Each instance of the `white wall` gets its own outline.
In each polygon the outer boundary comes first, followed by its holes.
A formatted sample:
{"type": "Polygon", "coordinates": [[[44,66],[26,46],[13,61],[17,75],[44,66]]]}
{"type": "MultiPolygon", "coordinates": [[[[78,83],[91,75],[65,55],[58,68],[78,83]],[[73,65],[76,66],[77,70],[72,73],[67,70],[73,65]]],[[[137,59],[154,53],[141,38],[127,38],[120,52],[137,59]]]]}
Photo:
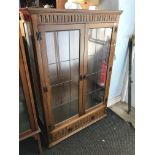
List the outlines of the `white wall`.
{"type": "Polygon", "coordinates": [[[98,8],[100,9],[109,10],[118,10],[119,6],[119,0],[100,0],[100,4],[98,8]]]}
{"type": "Polygon", "coordinates": [[[135,24],[134,20],[135,8],[135,4],[134,0],[100,0],[100,4],[101,3],[99,7],[101,10],[101,8],[105,10],[122,10],[123,12],[121,15],[119,23],[119,27],[118,30],[116,47],[115,52],[115,58],[113,66],[111,81],[110,87],[109,98],[109,105],[111,102],[114,103],[113,101],[116,97],[118,99],[119,96],[121,96],[123,85],[124,78],[125,74],[125,70],[124,66],[126,62],[127,56],[127,49],[128,41],[130,36],[134,31],[134,24],[135,24]]]}

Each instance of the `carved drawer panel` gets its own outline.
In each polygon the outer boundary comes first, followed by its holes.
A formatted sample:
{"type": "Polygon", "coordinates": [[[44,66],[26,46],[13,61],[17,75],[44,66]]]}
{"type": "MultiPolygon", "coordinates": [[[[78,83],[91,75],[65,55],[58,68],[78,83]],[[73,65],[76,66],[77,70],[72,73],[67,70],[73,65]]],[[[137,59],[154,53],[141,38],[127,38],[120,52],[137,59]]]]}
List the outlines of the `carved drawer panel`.
{"type": "Polygon", "coordinates": [[[79,117],[78,119],[74,120],[73,121],[69,123],[64,126],[58,128],[52,131],[51,134],[52,142],[54,142],[70,134],[78,129],[83,128],[88,125],[102,117],[105,113],[105,109],[104,106],[102,106],[88,113],[83,116],[79,117]]]}

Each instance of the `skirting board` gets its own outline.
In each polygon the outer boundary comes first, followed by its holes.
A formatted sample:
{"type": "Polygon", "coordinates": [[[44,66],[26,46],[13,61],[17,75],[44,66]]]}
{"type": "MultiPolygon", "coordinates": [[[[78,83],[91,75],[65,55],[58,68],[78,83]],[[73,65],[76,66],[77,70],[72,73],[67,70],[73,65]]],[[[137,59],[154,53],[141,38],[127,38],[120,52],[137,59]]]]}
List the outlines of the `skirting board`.
{"type": "Polygon", "coordinates": [[[118,96],[110,100],[108,100],[107,108],[108,107],[110,107],[118,102],[122,101],[121,100],[121,96],[118,96]]]}

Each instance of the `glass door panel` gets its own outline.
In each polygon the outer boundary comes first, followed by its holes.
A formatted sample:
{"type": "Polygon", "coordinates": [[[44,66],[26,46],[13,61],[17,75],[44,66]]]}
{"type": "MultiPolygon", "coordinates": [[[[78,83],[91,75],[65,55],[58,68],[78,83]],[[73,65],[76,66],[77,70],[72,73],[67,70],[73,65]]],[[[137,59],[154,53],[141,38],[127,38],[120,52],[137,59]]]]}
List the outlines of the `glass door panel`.
{"type": "Polygon", "coordinates": [[[19,77],[19,132],[21,133],[27,131],[29,128],[30,130],[30,124],[28,114],[27,105],[26,107],[26,102],[23,90],[21,79],[21,77],[19,77]]]}
{"type": "Polygon", "coordinates": [[[86,85],[86,95],[85,99],[86,99],[85,105],[85,109],[88,109],[102,102],[103,101],[104,93],[104,89],[106,80],[106,76],[108,60],[110,47],[110,43],[112,30],[111,28],[93,28],[88,30],[88,42],[87,69],[87,73],[86,78],[87,76],[86,85]]]}
{"type": "Polygon", "coordinates": [[[67,31],[63,31],[45,32],[45,38],[47,54],[48,64],[48,74],[50,82],[51,93],[52,99],[52,109],[54,116],[54,122],[55,124],[65,120],[66,119],[74,115],[78,114],[79,94],[79,65],[80,61],[79,57],[80,49],[80,34],[79,30],[69,30],[67,31]]]}

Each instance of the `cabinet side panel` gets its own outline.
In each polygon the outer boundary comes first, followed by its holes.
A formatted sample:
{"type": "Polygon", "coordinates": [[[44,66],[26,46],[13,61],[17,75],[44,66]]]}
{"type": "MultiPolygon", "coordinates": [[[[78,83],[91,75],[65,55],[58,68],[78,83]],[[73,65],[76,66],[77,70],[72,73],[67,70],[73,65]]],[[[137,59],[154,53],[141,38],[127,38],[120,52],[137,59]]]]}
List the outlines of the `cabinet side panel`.
{"type": "Polygon", "coordinates": [[[34,99],[36,104],[35,104],[37,109],[37,113],[39,117],[39,119],[44,126],[44,119],[41,102],[42,102],[41,97],[39,83],[39,75],[37,73],[37,68],[35,56],[35,49],[33,44],[33,40],[32,27],[30,22],[24,22],[24,26],[23,28],[25,32],[25,35],[23,37],[25,41],[26,54],[28,62],[28,66],[30,73],[30,77],[32,84],[32,90],[34,95],[34,99]]]}

